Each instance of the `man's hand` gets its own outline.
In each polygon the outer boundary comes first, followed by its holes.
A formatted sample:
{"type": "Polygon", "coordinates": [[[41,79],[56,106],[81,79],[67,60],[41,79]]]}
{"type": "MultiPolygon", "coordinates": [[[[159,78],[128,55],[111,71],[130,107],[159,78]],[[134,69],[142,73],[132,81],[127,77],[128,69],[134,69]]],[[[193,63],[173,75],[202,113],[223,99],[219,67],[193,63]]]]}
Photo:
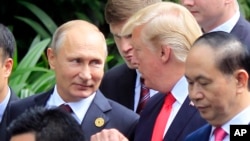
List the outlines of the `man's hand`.
{"type": "Polygon", "coordinates": [[[102,131],[95,134],[91,136],[91,141],[128,141],[128,139],[121,133],[116,129],[103,129],[102,131]]]}

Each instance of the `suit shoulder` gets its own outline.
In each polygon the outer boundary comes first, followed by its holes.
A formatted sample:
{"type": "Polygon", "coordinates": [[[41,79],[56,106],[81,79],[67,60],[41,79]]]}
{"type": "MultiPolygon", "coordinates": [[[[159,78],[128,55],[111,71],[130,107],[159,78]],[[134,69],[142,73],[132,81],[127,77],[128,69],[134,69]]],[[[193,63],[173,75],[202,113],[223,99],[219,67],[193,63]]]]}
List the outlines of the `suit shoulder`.
{"type": "Polygon", "coordinates": [[[110,99],[108,99],[109,102],[112,108],[113,112],[114,112],[124,117],[125,114],[126,116],[127,117],[131,117],[137,119],[139,119],[139,115],[130,109],[118,103],[117,102],[110,99]]]}
{"type": "Polygon", "coordinates": [[[37,100],[47,99],[50,94],[49,93],[51,92],[42,92],[44,93],[40,93],[32,95],[22,99],[20,99],[16,101],[11,102],[10,107],[11,111],[12,110],[16,109],[15,110],[19,109],[19,110],[28,108],[30,107],[37,106],[40,104],[36,103],[36,99],[37,100]]]}
{"type": "Polygon", "coordinates": [[[196,130],[187,135],[187,136],[184,141],[199,141],[204,138],[207,138],[208,139],[210,134],[211,128],[212,127],[208,124],[206,124],[196,130]]]}
{"type": "Polygon", "coordinates": [[[18,110],[18,111],[22,109],[26,109],[26,107],[29,107],[32,102],[33,104],[32,100],[33,102],[36,96],[37,98],[37,95],[33,95],[22,99],[20,99],[16,101],[11,102],[10,105],[10,110],[13,111],[18,110]]]}

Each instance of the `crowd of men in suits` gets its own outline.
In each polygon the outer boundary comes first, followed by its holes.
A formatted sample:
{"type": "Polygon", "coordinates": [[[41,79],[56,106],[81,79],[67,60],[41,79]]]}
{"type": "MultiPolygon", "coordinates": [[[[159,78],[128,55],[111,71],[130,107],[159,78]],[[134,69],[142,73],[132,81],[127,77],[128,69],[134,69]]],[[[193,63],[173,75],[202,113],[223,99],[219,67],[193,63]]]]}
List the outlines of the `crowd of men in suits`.
{"type": "Polygon", "coordinates": [[[61,25],[54,33],[51,45],[47,50],[48,61],[51,69],[55,71],[56,84],[51,90],[10,103],[15,95],[8,85],[8,80],[13,64],[12,56],[15,44],[14,36],[4,25],[0,25],[0,52],[2,56],[0,75],[3,82],[0,87],[1,120],[0,129],[1,140],[7,141],[13,137],[6,129],[13,122],[25,111],[33,107],[40,106],[49,109],[65,104],[70,107],[71,114],[80,126],[84,134],[84,140],[98,141],[109,140],[159,141],[164,140],[171,141],[194,140],[212,140],[217,138],[215,132],[218,126],[226,131],[224,141],[229,140],[229,124],[247,124],[250,118],[241,118],[250,115],[249,78],[250,71],[248,62],[250,47],[250,24],[240,13],[237,0],[225,1],[212,0],[208,1],[196,0],[181,0],[179,4],[157,0],[146,1],[136,0],[108,0],[105,9],[105,17],[120,54],[123,58],[125,63],[111,69],[104,73],[105,60],[108,54],[106,42],[104,36],[96,26],[84,20],[72,20],[61,25]],[[140,91],[143,84],[151,90],[147,93],[150,98],[141,112],[136,113],[141,101],[140,91]],[[173,97],[174,101],[170,109],[167,121],[160,123],[161,127],[157,126],[165,112],[165,105],[169,95],[173,97]]]}

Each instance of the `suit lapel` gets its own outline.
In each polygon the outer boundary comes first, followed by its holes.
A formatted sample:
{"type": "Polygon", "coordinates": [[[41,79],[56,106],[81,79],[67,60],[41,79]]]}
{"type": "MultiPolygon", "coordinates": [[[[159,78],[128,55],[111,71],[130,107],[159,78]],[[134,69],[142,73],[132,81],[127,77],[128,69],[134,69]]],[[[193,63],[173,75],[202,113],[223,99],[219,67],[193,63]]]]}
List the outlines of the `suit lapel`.
{"type": "Polygon", "coordinates": [[[232,30],[231,33],[237,37],[242,41],[243,41],[245,34],[241,34],[245,32],[244,29],[244,23],[243,25],[244,21],[244,20],[242,16],[241,15],[238,21],[232,30]]]}
{"type": "Polygon", "coordinates": [[[206,125],[200,128],[197,132],[197,134],[195,134],[194,138],[196,139],[194,140],[204,141],[208,141],[210,139],[210,135],[212,127],[211,125],[207,124],[206,125]]]}
{"type": "Polygon", "coordinates": [[[108,101],[103,95],[100,91],[97,91],[96,95],[88,110],[82,122],[81,127],[83,131],[86,136],[87,137],[102,130],[106,125],[109,121],[110,120],[108,116],[104,113],[112,109],[111,105],[108,102],[108,101]],[[104,121],[104,123],[99,123],[97,122],[101,122],[104,121]]]}
{"type": "Polygon", "coordinates": [[[204,133],[202,138],[201,136],[201,141],[205,141],[209,140],[210,135],[212,127],[211,125],[204,126],[207,127],[204,129],[204,133]]]}
{"type": "Polygon", "coordinates": [[[149,100],[141,114],[141,119],[140,117],[139,122],[136,129],[136,133],[135,140],[138,141],[142,141],[140,140],[147,141],[151,141],[151,139],[154,127],[155,122],[158,115],[164,102],[164,97],[167,95],[163,94],[160,94],[160,93],[155,95],[151,98],[149,100]]]}
{"type": "Polygon", "coordinates": [[[190,101],[188,97],[187,97],[183,104],[179,110],[177,114],[169,128],[164,138],[164,140],[177,140],[176,137],[178,137],[182,130],[176,127],[184,127],[189,123],[190,119],[195,114],[197,110],[196,111],[195,107],[190,105],[190,101]],[[174,135],[176,136],[173,136],[174,135]]]}
{"type": "MultiPolygon", "coordinates": [[[[19,99],[11,89],[10,88],[11,92],[10,98],[8,102],[4,113],[3,114],[2,121],[0,123],[0,135],[1,135],[5,134],[6,128],[7,116],[7,112],[6,112],[10,104],[10,102],[14,101],[19,99]]],[[[5,140],[5,136],[4,136],[0,139],[5,140]]]]}

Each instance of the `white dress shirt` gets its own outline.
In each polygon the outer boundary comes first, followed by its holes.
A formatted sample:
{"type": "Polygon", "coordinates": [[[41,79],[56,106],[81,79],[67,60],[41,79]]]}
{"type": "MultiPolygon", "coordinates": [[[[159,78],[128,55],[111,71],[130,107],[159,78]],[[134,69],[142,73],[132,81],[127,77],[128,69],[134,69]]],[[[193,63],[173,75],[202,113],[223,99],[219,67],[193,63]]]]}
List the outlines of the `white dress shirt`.
{"type": "Polygon", "coordinates": [[[168,121],[166,125],[163,137],[164,137],[166,133],[174,119],[180,109],[182,105],[185,101],[188,95],[188,84],[186,79],[184,76],[179,80],[171,91],[172,94],[176,100],[172,106],[172,110],[169,116],[168,121]]]}
{"type": "Polygon", "coordinates": [[[4,99],[0,104],[0,123],[1,123],[3,116],[4,113],[10,99],[11,94],[10,91],[11,93],[9,86],[8,88],[8,92],[5,98],[4,99]]]}
{"type": "MultiPolygon", "coordinates": [[[[235,116],[233,118],[223,125],[222,126],[223,130],[227,133],[227,136],[222,140],[225,141],[231,141],[229,140],[230,136],[230,125],[240,125],[238,124],[248,125],[250,121],[250,106],[248,106],[248,107],[235,116]]],[[[210,140],[208,141],[214,141],[214,135],[213,133],[216,127],[212,127],[212,129],[210,135],[210,140]]]]}
{"type": "Polygon", "coordinates": [[[220,25],[209,32],[218,31],[223,31],[229,33],[231,32],[234,27],[237,23],[240,17],[240,13],[238,10],[233,17],[224,23],[220,25]]]}
{"type": "Polygon", "coordinates": [[[64,103],[69,105],[73,111],[72,116],[76,119],[79,124],[81,124],[89,107],[93,100],[96,94],[97,93],[94,93],[88,97],[76,102],[70,102],[66,103],[60,96],[58,93],[56,84],[54,90],[52,94],[47,102],[46,107],[49,108],[57,107],[64,103]]]}

